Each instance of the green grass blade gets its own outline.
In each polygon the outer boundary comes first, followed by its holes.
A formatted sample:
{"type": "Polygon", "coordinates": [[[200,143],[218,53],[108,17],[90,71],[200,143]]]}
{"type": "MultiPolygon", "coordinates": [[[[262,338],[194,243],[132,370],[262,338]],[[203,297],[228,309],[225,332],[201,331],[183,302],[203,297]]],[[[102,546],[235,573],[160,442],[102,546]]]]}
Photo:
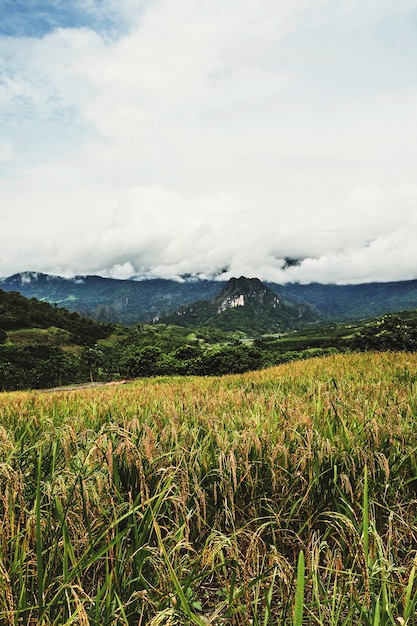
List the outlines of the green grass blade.
{"type": "Polygon", "coordinates": [[[43,614],[44,592],[44,583],[43,578],[44,574],[43,563],[43,548],[42,535],[41,512],[41,477],[42,455],[42,449],[40,446],[39,451],[37,466],[36,492],[35,497],[35,509],[36,531],[36,540],[35,538],[36,548],[37,574],[38,597],[39,617],[43,614]]]}
{"type": "Polygon", "coordinates": [[[412,595],[413,590],[416,571],[416,562],[414,561],[409,577],[406,592],[404,608],[404,624],[408,624],[407,623],[412,613],[415,608],[417,597],[417,591],[412,595]]]}
{"type": "Polygon", "coordinates": [[[162,554],[163,554],[166,565],[167,565],[171,580],[174,586],[176,594],[178,598],[181,610],[185,613],[190,620],[191,623],[197,626],[207,626],[207,622],[202,620],[199,616],[195,614],[192,610],[179,580],[172,565],[166,550],[162,537],[160,528],[154,516],[153,517],[153,522],[156,536],[158,540],[158,544],[162,554]]]}
{"type": "Polygon", "coordinates": [[[364,481],[363,504],[363,544],[365,560],[366,565],[369,566],[369,502],[368,479],[368,471],[367,466],[365,463],[364,472],[364,481]]]}
{"type": "Polygon", "coordinates": [[[379,598],[376,599],[375,610],[374,615],[373,626],[380,626],[380,602],[379,598]]]}
{"type": "Polygon", "coordinates": [[[294,618],[293,622],[294,626],[302,626],[303,615],[304,597],[305,575],[305,561],[304,552],[300,551],[298,559],[297,568],[297,583],[295,596],[294,611],[294,618]]]}

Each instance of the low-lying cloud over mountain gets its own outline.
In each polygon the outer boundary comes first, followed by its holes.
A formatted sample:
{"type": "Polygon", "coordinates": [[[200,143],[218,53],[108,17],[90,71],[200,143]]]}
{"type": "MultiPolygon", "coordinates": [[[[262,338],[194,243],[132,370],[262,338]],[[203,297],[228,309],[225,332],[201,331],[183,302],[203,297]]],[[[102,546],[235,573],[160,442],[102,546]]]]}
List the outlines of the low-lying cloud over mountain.
{"type": "MultiPolygon", "coordinates": [[[[363,188],[347,201],[344,210],[339,213],[324,210],[276,212],[260,208],[247,209],[227,194],[191,199],[159,186],[133,188],[120,204],[107,224],[100,222],[86,226],[83,218],[48,240],[41,235],[24,255],[24,266],[63,275],[92,273],[121,278],[139,276],[171,278],[186,275],[227,278],[241,273],[277,282],[364,282],[374,280],[397,280],[416,277],[417,273],[415,240],[417,221],[415,206],[417,191],[411,187],[392,190],[386,197],[375,188],[363,188]],[[287,258],[299,260],[288,264],[287,258]],[[390,203],[398,208],[391,211],[390,203]]],[[[10,262],[9,275],[17,268],[10,262]]],[[[22,266],[22,259],[16,259],[15,263],[22,266]]]]}
{"type": "Polygon", "coordinates": [[[56,1],[34,2],[8,4],[0,28],[0,111],[3,122],[0,137],[0,276],[28,269],[64,275],[92,273],[115,277],[146,276],[174,277],[188,275],[229,277],[243,274],[277,282],[287,281],[356,282],[417,278],[417,128],[415,124],[417,89],[415,74],[417,9],[413,0],[371,0],[277,1],[238,0],[197,3],[188,0],[73,2],[70,9],[56,1]]]}

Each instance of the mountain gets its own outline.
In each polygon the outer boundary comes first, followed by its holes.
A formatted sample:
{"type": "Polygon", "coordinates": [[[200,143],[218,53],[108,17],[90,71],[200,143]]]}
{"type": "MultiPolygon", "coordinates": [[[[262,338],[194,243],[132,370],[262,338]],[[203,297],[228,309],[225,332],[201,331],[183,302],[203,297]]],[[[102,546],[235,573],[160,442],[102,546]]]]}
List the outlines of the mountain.
{"type": "Polygon", "coordinates": [[[286,301],[257,278],[247,278],[242,276],[238,278],[231,278],[223,287],[220,292],[207,301],[200,301],[187,305],[182,305],[175,314],[166,317],[162,320],[184,326],[210,326],[227,331],[239,331],[253,333],[274,333],[297,329],[318,321],[321,315],[310,305],[303,303],[292,304],[286,301]]]}
{"type": "Polygon", "coordinates": [[[71,311],[76,311],[80,314],[102,322],[129,325],[151,321],[155,318],[174,312],[180,305],[213,296],[219,290],[219,281],[187,281],[181,282],[163,279],[135,280],[124,280],[104,278],[97,276],[78,276],[67,278],[35,272],[23,272],[0,280],[0,288],[6,291],[17,291],[28,297],[34,297],[66,308],[71,311]]]}
{"type": "MultiPolygon", "coordinates": [[[[0,280],[0,288],[6,291],[17,291],[30,298],[34,297],[103,322],[130,325],[146,322],[173,314],[180,306],[213,298],[226,283],[222,281],[208,280],[185,280],[181,282],[167,279],[127,280],[112,279],[95,276],[77,276],[73,278],[66,278],[34,272],[23,272],[0,280]]],[[[295,305],[308,302],[328,321],[346,321],[371,318],[400,311],[417,308],[417,280],[406,281],[344,285],[312,283],[308,284],[279,284],[268,282],[263,283],[286,302],[295,305]]]]}

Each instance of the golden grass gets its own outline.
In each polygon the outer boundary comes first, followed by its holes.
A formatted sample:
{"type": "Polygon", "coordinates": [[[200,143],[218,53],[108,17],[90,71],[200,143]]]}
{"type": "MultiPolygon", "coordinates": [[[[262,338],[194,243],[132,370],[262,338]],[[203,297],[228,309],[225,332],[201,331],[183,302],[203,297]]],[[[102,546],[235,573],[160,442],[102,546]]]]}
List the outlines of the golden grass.
{"type": "Polygon", "coordinates": [[[219,378],[160,378],[139,380],[129,385],[47,393],[23,392],[0,393],[0,619],[6,624],[263,624],[289,624],[300,619],[299,603],[294,617],[297,560],[301,549],[305,557],[305,572],[303,624],[357,624],[413,622],[416,600],[413,567],[417,544],[416,504],[417,474],[417,356],[413,354],[366,354],[332,356],[291,363],[259,372],[219,378]]]}

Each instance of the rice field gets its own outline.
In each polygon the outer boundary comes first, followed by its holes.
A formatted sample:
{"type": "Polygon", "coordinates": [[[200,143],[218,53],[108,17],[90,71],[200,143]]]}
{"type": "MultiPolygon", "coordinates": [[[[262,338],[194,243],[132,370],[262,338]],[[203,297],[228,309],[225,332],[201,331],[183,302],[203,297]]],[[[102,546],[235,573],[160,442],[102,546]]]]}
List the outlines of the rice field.
{"type": "Polygon", "coordinates": [[[0,393],[0,623],[6,625],[213,625],[264,626],[417,624],[417,498],[417,355],[404,353],[336,355],[290,363],[266,370],[236,376],[143,379],[121,386],[44,393],[34,392],[0,393]]]}

